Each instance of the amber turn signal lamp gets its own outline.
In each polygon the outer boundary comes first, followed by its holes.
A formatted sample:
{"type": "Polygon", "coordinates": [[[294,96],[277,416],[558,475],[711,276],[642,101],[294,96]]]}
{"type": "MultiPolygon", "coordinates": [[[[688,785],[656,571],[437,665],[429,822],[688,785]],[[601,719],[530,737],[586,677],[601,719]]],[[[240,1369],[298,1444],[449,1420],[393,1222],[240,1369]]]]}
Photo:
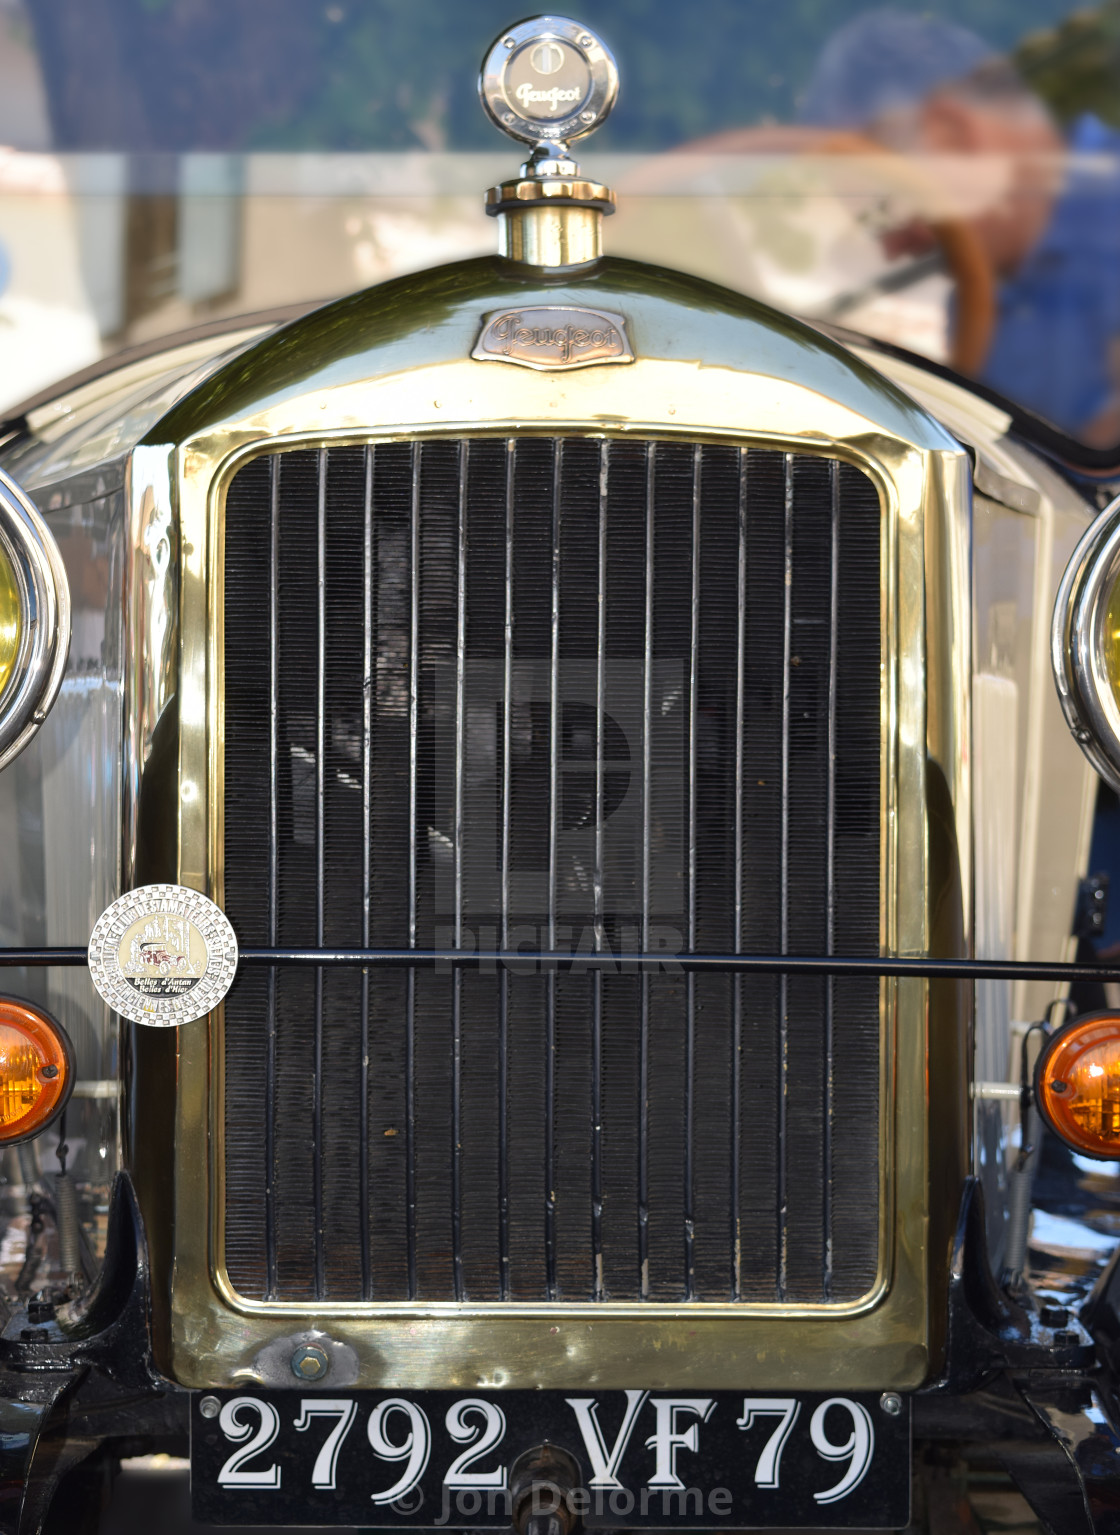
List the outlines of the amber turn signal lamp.
{"type": "Polygon", "coordinates": [[[1037,1064],[1035,1083],[1037,1106],[1051,1129],[1070,1146],[1091,1157],[1113,1160],[1120,1159],[1120,1014],[1100,1013],[1082,1017],[1062,1028],[1045,1046],[1037,1064]]]}
{"type": "Polygon", "coordinates": [[[62,1027],[43,1010],[25,1001],[0,997],[0,1144],[11,1144],[30,1139],[47,1127],[64,1109],[73,1085],[72,1055],[69,1041],[62,1027]]]}

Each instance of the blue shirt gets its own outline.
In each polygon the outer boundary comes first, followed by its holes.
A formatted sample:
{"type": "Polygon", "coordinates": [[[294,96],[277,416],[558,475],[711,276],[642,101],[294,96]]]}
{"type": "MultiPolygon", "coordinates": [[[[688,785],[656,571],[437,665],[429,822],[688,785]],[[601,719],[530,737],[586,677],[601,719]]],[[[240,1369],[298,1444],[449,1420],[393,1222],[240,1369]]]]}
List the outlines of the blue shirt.
{"type": "Polygon", "coordinates": [[[1111,348],[1120,346],[1120,135],[1092,116],[1082,116],[1073,127],[1069,146],[1075,157],[1098,156],[1072,164],[1045,233],[1018,271],[998,287],[998,315],[992,344],[980,374],[981,380],[1074,435],[1085,428],[1117,391],[1110,361],[1111,348]]]}

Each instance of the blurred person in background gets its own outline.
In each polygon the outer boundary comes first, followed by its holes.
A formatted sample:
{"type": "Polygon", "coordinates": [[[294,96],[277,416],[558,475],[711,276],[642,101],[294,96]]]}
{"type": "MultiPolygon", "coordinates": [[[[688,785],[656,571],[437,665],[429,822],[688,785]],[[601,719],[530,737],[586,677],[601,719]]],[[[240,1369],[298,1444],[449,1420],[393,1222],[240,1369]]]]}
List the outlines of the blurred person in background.
{"type": "MultiPolygon", "coordinates": [[[[1112,445],[1120,436],[1120,134],[1089,113],[1076,118],[1065,137],[1044,105],[1009,64],[970,31],[938,18],[881,9],[864,13],[837,31],[825,46],[803,94],[802,124],[819,131],[854,134],[906,157],[985,157],[991,175],[969,176],[958,215],[988,271],[995,304],[974,345],[969,372],[1089,444],[1112,445]]],[[[938,225],[916,217],[882,234],[883,249],[891,257],[926,255],[939,243],[938,225]]]]}

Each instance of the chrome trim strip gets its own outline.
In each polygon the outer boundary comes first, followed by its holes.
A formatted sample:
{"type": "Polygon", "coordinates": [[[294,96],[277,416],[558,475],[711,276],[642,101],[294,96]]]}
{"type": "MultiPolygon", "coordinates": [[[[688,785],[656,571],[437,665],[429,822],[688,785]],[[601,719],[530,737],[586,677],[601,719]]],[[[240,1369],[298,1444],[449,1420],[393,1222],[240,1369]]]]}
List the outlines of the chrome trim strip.
{"type": "Polygon", "coordinates": [[[16,482],[0,469],[0,547],[7,556],[17,587],[21,609],[20,640],[15,664],[0,698],[0,770],[15,758],[32,739],[46,717],[58,693],[66,667],[71,633],[71,603],[66,573],[58,547],[44,519],[16,482]]]}
{"type": "Polygon", "coordinates": [[[1059,584],[1051,626],[1051,662],[1060,702],[1069,728],[1091,764],[1114,790],[1120,791],[1120,707],[1104,669],[1104,617],[1113,583],[1120,578],[1120,497],[1116,498],[1092,521],[1075,548],[1059,584]]]}
{"type": "MultiPolygon", "coordinates": [[[[122,792],[120,890],[127,890],[135,883],[140,785],[150,755],[154,730],[167,704],[181,691],[179,606],[181,571],[189,556],[179,537],[176,454],[168,444],[137,446],[129,457],[124,481],[128,521],[123,582],[125,647],[122,662],[125,710],[122,746],[122,792]]],[[[180,829],[205,808],[206,788],[204,778],[183,779],[180,784],[180,829]]],[[[202,870],[191,871],[194,884],[201,889],[202,870]]],[[[204,648],[206,635],[198,636],[204,648]]]]}

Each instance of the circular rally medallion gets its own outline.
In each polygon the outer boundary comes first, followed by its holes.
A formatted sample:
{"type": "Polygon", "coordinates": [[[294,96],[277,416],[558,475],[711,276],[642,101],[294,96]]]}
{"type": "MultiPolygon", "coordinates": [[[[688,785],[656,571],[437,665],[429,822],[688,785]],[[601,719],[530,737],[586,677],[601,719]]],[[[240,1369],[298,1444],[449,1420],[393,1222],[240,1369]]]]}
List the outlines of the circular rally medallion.
{"type": "Polygon", "coordinates": [[[168,884],[139,887],[114,901],[96,922],[89,944],[89,968],[97,992],[112,1009],[133,1022],[157,1026],[177,1026],[204,1016],[222,1001],[234,979],[238,961],[237,937],[224,913],[210,899],[189,888],[168,884]]]}

